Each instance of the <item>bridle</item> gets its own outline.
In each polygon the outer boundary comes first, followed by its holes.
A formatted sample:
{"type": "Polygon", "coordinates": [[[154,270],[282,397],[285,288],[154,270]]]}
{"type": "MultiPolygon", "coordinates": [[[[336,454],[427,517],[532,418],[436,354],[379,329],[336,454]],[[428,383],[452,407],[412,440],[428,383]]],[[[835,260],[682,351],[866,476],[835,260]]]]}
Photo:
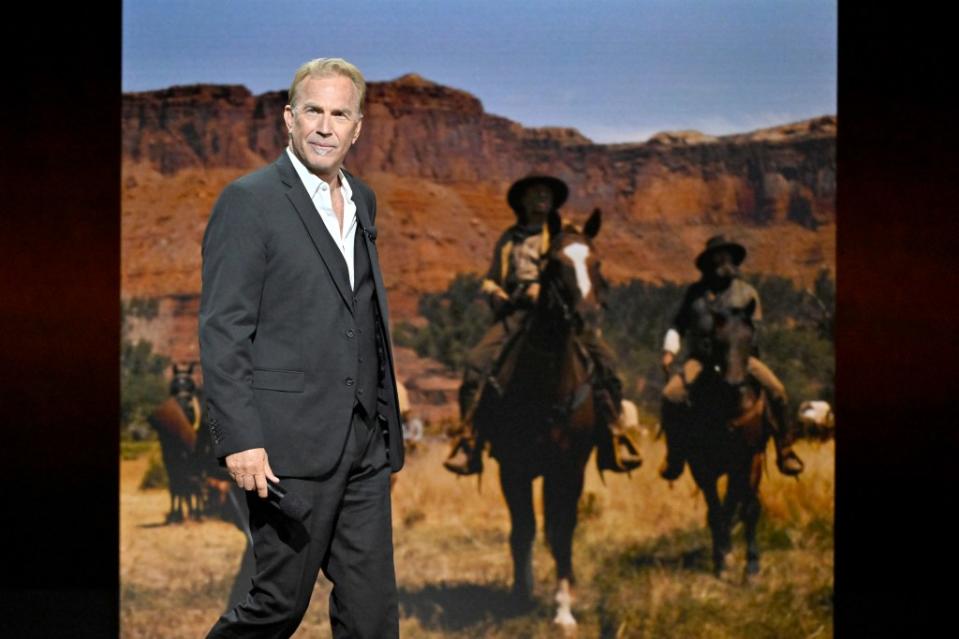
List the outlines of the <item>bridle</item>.
{"type": "MultiPolygon", "coordinates": [[[[542,273],[543,275],[551,273],[548,279],[544,284],[541,276],[541,284],[547,297],[547,308],[559,308],[564,324],[572,329],[575,334],[580,334],[586,328],[587,322],[577,306],[568,302],[567,297],[564,293],[569,290],[559,273],[563,263],[557,258],[552,257],[553,249],[547,257],[548,262],[542,273]],[[549,272],[552,267],[557,273],[555,274],[549,272]]],[[[561,233],[553,239],[555,241],[562,237],[561,233]]],[[[557,240],[556,247],[561,244],[557,240]]]]}
{"type": "Polygon", "coordinates": [[[584,379],[566,399],[552,406],[551,419],[563,418],[573,413],[589,396],[595,371],[595,365],[585,348],[576,337],[586,328],[586,321],[578,308],[568,302],[564,291],[568,291],[560,274],[562,265],[560,261],[553,257],[548,257],[548,262],[542,273],[550,275],[544,283],[542,276],[540,281],[546,296],[546,309],[547,316],[551,316],[550,309],[558,308],[562,317],[563,324],[572,330],[575,348],[585,363],[584,379]],[[555,273],[550,273],[551,268],[555,269],[555,273]]]}

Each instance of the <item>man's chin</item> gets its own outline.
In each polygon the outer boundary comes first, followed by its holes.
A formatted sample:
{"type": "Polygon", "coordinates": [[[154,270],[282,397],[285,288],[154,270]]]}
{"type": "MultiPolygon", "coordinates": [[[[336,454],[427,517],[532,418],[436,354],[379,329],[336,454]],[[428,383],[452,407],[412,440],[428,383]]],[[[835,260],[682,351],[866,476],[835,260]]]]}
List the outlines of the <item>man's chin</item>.
{"type": "Polygon", "coordinates": [[[310,162],[306,164],[307,168],[312,172],[322,174],[328,174],[334,172],[337,166],[335,159],[331,158],[326,158],[318,159],[312,157],[310,162]]]}

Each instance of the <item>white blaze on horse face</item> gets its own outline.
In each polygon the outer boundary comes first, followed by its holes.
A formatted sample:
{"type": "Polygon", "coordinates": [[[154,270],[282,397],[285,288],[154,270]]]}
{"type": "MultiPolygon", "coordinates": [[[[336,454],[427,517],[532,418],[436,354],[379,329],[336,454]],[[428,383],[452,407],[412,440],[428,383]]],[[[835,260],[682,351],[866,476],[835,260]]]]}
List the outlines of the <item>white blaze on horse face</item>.
{"type": "Polygon", "coordinates": [[[580,243],[574,243],[567,246],[563,249],[563,253],[573,262],[578,286],[583,300],[587,297],[591,289],[591,283],[586,266],[586,259],[589,254],[589,248],[586,244],[580,243]]]}

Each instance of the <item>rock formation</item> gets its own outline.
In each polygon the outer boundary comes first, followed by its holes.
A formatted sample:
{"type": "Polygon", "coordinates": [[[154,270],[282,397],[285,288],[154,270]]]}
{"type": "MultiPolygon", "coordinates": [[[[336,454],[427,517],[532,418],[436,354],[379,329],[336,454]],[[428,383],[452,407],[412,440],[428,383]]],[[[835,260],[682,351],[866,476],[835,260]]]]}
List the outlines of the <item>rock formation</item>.
{"type": "MultiPolygon", "coordinates": [[[[747,271],[780,274],[808,284],[823,267],[835,272],[836,117],[827,116],[745,134],[717,137],[694,131],[662,132],[644,143],[595,144],[573,128],[530,128],[485,112],[479,99],[469,94],[410,74],[393,81],[369,84],[362,135],[348,158],[348,167],[367,181],[377,192],[379,243],[394,318],[411,318],[421,293],[443,289],[458,272],[485,272],[495,238],[514,218],[504,199],[512,181],[531,172],[551,173],[567,181],[571,194],[563,213],[581,222],[596,205],[604,209],[603,229],[596,241],[607,276],[614,282],[630,279],[688,281],[697,277],[692,261],[708,237],[720,231],[740,239],[750,249],[747,271]]],[[[154,339],[157,349],[180,359],[195,359],[195,308],[199,288],[200,242],[207,217],[221,188],[234,178],[275,159],[285,144],[282,110],[286,100],[285,90],[253,95],[245,87],[200,85],[123,95],[122,290],[124,297],[160,297],[160,318],[140,330],[154,339]]]]}

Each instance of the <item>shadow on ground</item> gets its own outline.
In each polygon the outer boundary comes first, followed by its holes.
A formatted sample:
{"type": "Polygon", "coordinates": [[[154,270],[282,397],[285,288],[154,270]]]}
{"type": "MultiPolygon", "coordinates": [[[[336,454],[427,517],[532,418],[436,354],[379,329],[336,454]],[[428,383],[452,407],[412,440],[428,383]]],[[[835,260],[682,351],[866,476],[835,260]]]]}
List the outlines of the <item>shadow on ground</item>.
{"type": "Polygon", "coordinates": [[[399,601],[403,616],[412,616],[418,618],[424,627],[446,631],[457,631],[486,622],[494,622],[529,614],[538,608],[538,602],[525,602],[514,599],[507,588],[489,585],[440,583],[430,584],[415,590],[400,588],[399,601]]]}
{"type": "Polygon", "coordinates": [[[664,568],[678,571],[707,572],[711,571],[711,541],[708,533],[705,529],[697,527],[686,530],[672,532],[645,543],[625,548],[619,552],[609,554],[604,562],[604,571],[613,568],[627,568],[631,569],[664,568]]]}

